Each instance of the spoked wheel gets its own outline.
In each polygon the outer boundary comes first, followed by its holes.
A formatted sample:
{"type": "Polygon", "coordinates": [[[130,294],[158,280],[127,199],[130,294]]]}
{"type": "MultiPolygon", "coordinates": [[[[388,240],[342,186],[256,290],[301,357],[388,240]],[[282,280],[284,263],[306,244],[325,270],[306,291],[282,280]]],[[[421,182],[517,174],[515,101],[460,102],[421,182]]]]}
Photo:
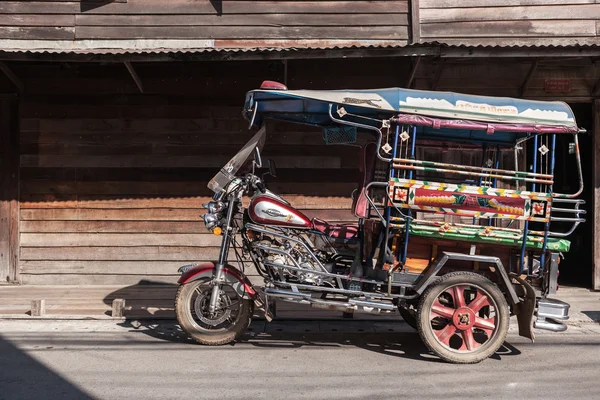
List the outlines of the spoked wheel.
{"type": "Polygon", "coordinates": [[[220,345],[229,343],[240,337],[249,325],[253,310],[253,305],[251,300],[240,297],[233,287],[223,283],[219,295],[217,308],[214,313],[209,312],[209,306],[212,289],[211,280],[197,280],[181,286],[178,291],[175,304],[177,319],[181,327],[187,333],[198,343],[206,345],[220,345]]]}
{"type": "Polygon", "coordinates": [[[443,359],[455,363],[477,363],[493,355],[503,343],[507,333],[509,324],[508,305],[503,295],[496,285],[483,276],[470,272],[454,272],[446,275],[430,286],[421,297],[417,319],[418,329],[423,341],[431,351],[443,359]]]}

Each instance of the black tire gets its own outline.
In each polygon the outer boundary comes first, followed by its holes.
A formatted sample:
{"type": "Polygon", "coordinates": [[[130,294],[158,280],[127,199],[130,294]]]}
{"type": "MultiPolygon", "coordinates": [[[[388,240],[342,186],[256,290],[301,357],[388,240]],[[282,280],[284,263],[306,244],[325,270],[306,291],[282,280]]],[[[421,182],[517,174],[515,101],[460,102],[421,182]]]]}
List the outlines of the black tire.
{"type": "Polygon", "coordinates": [[[454,363],[465,364],[478,363],[493,355],[504,342],[509,326],[509,307],[503,294],[495,284],[486,278],[473,272],[460,271],[446,274],[428,287],[421,297],[418,309],[417,320],[418,331],[425,345],[435,354],[444,360],[454,363]]]}
{"type": "Polygon", "coordinates": [[[201,317],[206,321],[210,320],[204,313],[200,318],[196,314],[196,306],[192,307],[192,302],[200,304],[200,310],[206,297],[210,298],[210,281],[206,279],[189,282],[179,287],[175,303],[175,309],[178,322],[182,329],[195,341],[200,344],[212,346],[228,344],[240,338],[249,326],[253,312],[254,304],[252,300],[240,298],[230,286],[223,284],[222,302],[228,301],[228,307],[223,307],[220,312],[222,313],[218,318],[214,317],[210,323],[202,322],[201,317]],[[212,328],[211,323],[217,321],[224,316],[229,311],[229,317],[212,328]],[[235,309],[235,316],[231,316],[235,309]],[[230,300],[225,300],[226,296],[230,300]]]}
{"type": "Polygon", "coordinates": [[[417,312],[414,306],[410,305],[402,306],[398,305],[399,312],[405,322],[411,327],[416,330],[418,330],[417,321],[417,312]]]}

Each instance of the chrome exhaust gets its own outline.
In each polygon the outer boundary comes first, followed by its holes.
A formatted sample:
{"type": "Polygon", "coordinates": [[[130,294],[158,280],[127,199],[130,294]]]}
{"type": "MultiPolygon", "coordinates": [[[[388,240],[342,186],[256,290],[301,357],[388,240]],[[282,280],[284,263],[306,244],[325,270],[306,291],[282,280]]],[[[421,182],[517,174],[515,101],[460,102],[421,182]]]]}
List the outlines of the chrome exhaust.
{"type": "Polygon", "coordinates": [[[338,311],[350,313],[388,314],[396,312],[396,307],[390,303],[375,302],[371,301],[351,299],[346,302],[326,300],[312,298],[310,294],[306,293],[296,292],[270,288],[263,289],[266,296],[282,299],[283,301],[304,304],[309,304],[312,308],[333,311],[338,311]]]}

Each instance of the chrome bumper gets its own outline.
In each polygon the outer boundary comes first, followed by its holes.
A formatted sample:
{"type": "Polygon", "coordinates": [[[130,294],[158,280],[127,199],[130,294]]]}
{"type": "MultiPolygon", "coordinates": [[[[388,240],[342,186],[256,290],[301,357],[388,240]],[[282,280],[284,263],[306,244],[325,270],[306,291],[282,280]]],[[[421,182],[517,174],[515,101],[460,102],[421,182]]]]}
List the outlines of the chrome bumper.
{"type": "Polygon", "coordinates": [[[569,319],[568,315],[570,306],[569,304],[555,299],[546,298],[546,299],[537,299],[537,310],[536,315],[537,317],[534,323],[534,328],[548,330],[556,332],[561,332],[567,330],[567,325],[561,322],[569,319]]]}

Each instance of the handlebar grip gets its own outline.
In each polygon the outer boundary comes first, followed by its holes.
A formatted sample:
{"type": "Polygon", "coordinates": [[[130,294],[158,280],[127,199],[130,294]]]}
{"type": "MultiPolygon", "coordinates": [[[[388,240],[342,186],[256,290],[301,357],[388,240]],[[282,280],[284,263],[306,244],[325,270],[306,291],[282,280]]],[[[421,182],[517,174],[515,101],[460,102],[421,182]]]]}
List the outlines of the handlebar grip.
{"type": "Polygon", "coordinates": [[[259,181],[256,182],[256,187],[263,193],[267,192],[266,191],[266,187],[264,183],[265,182],[259,181]]]}

